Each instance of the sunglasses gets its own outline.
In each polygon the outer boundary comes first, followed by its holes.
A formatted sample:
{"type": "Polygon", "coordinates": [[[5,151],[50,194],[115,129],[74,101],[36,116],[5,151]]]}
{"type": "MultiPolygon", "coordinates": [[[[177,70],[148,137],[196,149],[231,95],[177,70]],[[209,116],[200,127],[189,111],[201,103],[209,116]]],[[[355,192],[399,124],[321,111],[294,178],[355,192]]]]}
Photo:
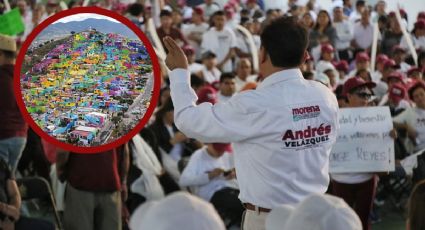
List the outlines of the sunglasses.
{"type": "Polygon", "coordinates": [[[364,92],[361,92],[354,94],[361,98],[366,100],[370,100],[372,98],[373,94],[368,93],[364,92]]]}

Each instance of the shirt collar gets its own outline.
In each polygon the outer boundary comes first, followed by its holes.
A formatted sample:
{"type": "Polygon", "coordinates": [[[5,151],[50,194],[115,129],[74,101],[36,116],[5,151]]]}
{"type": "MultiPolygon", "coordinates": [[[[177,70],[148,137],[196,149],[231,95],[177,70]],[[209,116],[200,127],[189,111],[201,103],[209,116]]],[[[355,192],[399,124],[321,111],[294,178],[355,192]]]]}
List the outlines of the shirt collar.
{"type": "Polygon", "coordinates": [[[291,80],[296,79],[300,79],[298,78],[304,79],[302,74],[299,68],[292,68],[294,69],[290,69],[284,70],[274,73],[266,78],[258,85],[257,89],[265,88],[266,87],[275,84],[279,82],[291,80]]]}

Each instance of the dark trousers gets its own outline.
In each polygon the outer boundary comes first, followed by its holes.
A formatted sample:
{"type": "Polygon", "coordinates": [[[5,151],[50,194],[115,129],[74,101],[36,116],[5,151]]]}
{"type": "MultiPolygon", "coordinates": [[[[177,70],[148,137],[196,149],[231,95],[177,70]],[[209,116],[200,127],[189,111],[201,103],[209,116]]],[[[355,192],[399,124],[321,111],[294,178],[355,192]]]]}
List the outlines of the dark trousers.
{"type": "Polygon", "coordinates": [[[245,209],[240,201],[238,197],[239,193],[239,190],[232,188],[224,188],[214,193],[214,194],[210,201],[216,209],[218,213],[219,213],[223,220],[227,218],[231,220],[229,225],[240,224],[242,219],[242,215],[245,209]]]}
{"type": "Polygon", "coordinates": [[[377,181],[377,176],[374,176],[373,178],[367,181],[361,183],[353,184],[348,184],[332,181],[332,194],[341,198],[344,199],[347,204],[352,207],[362,222],[363,230],[370,230],[371,228],[369,217],[372,210],[373,202],[375,196],[377,181]]]}

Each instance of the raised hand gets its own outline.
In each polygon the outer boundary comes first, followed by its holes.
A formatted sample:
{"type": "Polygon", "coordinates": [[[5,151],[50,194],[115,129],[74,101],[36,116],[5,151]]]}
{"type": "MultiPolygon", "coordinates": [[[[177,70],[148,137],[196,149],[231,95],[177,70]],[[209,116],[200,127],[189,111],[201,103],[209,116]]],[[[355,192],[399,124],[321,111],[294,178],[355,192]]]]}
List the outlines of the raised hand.
{"type": "Polygon", "coordinates": [[[168,51],[167,58],[166,56],[165,62],[168,68],[171,70],[178,68],[188,69],[188,62],[186,57],[183,51],[171,37],[167,36],[163,39],[165,46],[165,47],[168,51]]]}

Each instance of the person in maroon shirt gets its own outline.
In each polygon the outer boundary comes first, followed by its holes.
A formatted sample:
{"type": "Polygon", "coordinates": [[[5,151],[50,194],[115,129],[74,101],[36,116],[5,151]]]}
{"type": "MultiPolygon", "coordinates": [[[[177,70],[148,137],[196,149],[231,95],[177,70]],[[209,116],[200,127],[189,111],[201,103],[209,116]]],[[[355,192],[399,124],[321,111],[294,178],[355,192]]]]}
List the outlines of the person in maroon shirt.
{"type": "Polygon", "coordinates": [[[11,168],[14,173],[16,170],[17,165],[26,143],[27,131],[28,127],[23,118],[17,105],[13,88],[13,77],[16,58],[16,41],[11,37],[0,34],[0,155],[11,168]]]}
{"type": "Polygon", "coordinates": [[[170,36],[172,38],[177,41],[180,46],[187,45],[188,43],[187,41],[179,29],[172,27],[173,23],[172,17],[172,13],[170,11],[166,10],[162,10],[160,14],[160,17],[161,25],[157,30],[157,34],[159,39],[160,39],[163,46],[166,51],[167,51],[163,42],[163,38],[166,36],[170,36]]]}
{"type": "Polygon", "coordinates": [[[71,153],[59,150],[57,154],[57,175],[62,182],[67,181],[65,196],[64,225],[64,229],[93,230],[122,230],[122,222],[121,218],[122,204],[127,198],[127,191],[126,182],[129,165],[129,155],[128,146],[126,145],[104,152],[87,154],[71,153]]]}

